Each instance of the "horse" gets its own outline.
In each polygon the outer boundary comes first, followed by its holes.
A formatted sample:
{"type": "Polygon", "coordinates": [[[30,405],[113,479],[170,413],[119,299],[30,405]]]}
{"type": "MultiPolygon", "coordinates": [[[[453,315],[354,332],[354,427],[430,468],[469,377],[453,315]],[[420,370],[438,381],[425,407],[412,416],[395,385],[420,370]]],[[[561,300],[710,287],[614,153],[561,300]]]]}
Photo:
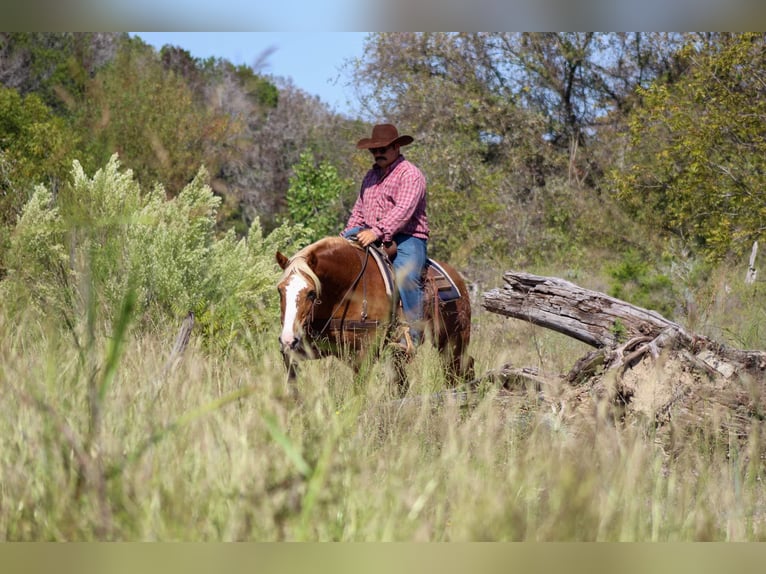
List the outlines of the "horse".
{"type": "MultiPolygon", "coordinates": [[[[387,257],[382,250],[374,246],[363,248],[353,240],[337,236],[323,238],[305,247],[289,258],[277,250],[275,259],[283,271],[277,287],[280,296],[281,332],[279,338],[280,348],[291,380],[295,377],[295,363],[305,360],[331,356],[342,358],[358,373],[366,358],[379,356],[382,349],[397,336],[403,315],[387,257]]],[[[451,381],[473,375],[473,360],[468,353],[471,327],[471,306],[465,282],[459,273],[448,264],[429,259],[425,276],[424,317],[424,335],[439,350],[451,381]]]]}

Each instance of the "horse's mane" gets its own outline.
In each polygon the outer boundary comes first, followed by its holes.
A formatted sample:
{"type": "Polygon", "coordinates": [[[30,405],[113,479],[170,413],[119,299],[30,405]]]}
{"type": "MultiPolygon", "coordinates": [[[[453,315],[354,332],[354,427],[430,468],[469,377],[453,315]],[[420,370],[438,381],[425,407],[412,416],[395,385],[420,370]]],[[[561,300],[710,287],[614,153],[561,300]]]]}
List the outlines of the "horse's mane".
{"type": "Polygon", "coordinates": [[[303,248],[290,258],[286,267],[284,270],[279,282],[283,281],[290,275],[295,272],[300,272],[310,277],[314,284],[317,294],[317,298],[321,293],[321,282],[316,274],[307,262],[308,255],[321,248],[338,247],[341,245],[351,245],[349,241],[341,237],[330,236],[321,239],[303,248]]]}

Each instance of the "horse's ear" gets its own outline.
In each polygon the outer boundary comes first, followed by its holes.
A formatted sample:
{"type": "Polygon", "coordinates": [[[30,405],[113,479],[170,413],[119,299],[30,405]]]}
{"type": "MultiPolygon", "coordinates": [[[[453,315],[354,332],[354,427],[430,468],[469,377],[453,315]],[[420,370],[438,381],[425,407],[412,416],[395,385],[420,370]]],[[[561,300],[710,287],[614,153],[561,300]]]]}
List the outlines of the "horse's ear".
{"type": "Polygon", "coordinates": [[[306,256],[306,261],[308,265],[311,269],[316,269],[317,264],[317,260],[316,253],[312,251],[306,256]]]}
{"type": "Polygon", "coordinates": [[[280,267],[284,270],[287,266],[289,259],[283,254],[279,251],[277,251],[276,254],[276,260],[280,267]]]}

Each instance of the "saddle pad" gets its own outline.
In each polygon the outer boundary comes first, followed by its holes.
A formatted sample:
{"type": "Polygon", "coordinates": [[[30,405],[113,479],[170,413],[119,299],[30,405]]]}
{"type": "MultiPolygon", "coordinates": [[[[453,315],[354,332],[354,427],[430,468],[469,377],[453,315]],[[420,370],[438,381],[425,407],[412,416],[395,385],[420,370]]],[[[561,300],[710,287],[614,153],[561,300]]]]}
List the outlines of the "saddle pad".
{"type": "Polygon", "coordinates": [[[372,254],[373,258],[377,264],[384,282],[387,296],[391,299],[393,294],[394,284],[394,278],[391,265],[386,254],[378,248],[373,246],[373,247],[369,249],[369,253],[372,254]]]}
{"type": "MultiPolygon", "coordinates": [[[[434,260],[429,258],[427,261],[427,279],[433,281],[439,297],[442,302],[449,302],[460,298],[461,294],[453,280],[440,264],[434,260]]],[[[379,268],[383,279],[388,297],[391,298],[395,287],[395,282],[391,264],[385,252],[376,247],[372,247],[369,251],[379,268]]]]}
{"type": "Polygon", "coordinates": [[[460,298],[461,296],[457,286],[449,275],[442,267],[439,263],[429,258],[427,268],[428,278],[433,281],[439,297],[442,302],[449,302],[460,298]]]}

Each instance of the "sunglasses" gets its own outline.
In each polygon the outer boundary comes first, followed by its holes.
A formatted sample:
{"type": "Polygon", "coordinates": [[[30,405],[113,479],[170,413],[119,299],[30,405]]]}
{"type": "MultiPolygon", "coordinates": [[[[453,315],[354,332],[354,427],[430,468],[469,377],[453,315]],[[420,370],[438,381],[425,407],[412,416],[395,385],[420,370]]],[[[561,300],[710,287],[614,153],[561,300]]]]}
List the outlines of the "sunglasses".
{"type": "Polygon", "coordinates": [[[386,153],[388,150],[393,148],[393,145],[388,145],[390,146],[375,148],[369,148],[369,150],[373,155],[377,155],[386,153]]]}

